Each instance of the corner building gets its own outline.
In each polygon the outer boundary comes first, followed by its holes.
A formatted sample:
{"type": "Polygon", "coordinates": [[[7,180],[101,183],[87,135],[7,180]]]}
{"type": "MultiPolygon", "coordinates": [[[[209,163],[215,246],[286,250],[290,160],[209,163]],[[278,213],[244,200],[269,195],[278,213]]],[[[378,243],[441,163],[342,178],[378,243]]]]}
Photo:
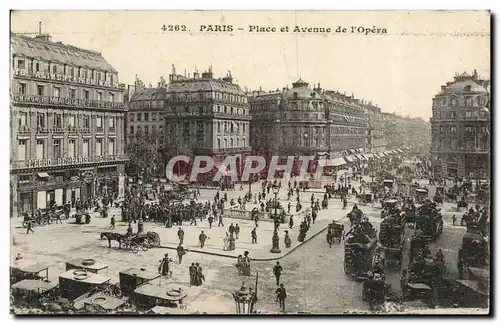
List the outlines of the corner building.
{"type": "Polygon", "coordinates": [[[59,206],[67,202],[74,204],[76,200],[106,194],[121,194],[124,187],[124,166],[126,159],[124,153],[124,113],[123,94],[124,86],[119,84],[117,71],[97,52],[50,41],[49,35],[39,35],[34,38],[11,34],[11,88],[10,123],[11,137],[10,164],[11,216],[20,216],[22,212],[30,212],[39,208],[44,209],[55,203],[59,206]]]}
{"type": "MultiPolygon", "coordinates": [[[[211,156],[214,160],[215,166],[220,165],[227,156],[236,156],[236,165],[240,174],[246,157],[251,151],[249,140],[250,124],[251,119],[247,97],[239,85],[233,83],[233,79],[230,73],[225,77],[221,79],[214,78],[211,68],[201,74],[195,71],[192,76],[177,75],[174,66],[172,73],[169,77],[165,115],[165,129],[166,137],[164,143],[166,150],[167,160],[176,155],[199,156],[211,156]]],[[[177,163],[173,171],[177,174],[183,174],[191,169],[191,165],[177,163]]],[[[211,175],[207,173],[203,176],[211,180],[211,175]]]]}
{"type": "Polygon", "coordinates": [[[440,91],[433,99],[431,124],[432,130],[432,146],[431,150],[433,171],[435,176],[442,177],[456,177],[474,179],[486,179],[490,177],[489,171],[490,155],[490,81],[481,79],[475,71],[472,75],[465,72],[454,77],[454,81],[449,82],[442,86],[440,91]]]}

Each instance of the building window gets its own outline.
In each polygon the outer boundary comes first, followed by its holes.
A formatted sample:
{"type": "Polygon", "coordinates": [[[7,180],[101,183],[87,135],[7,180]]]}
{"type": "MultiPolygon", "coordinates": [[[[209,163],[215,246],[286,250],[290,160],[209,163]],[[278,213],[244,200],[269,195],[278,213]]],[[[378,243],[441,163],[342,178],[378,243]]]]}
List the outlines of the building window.
{"type": "Polygon", "coordinates": [[[68,142],[68,157],[72,158],[76,156],[76,140],[72,139],[71,138],[68,142]]]}
{"type": "Polygon", "coordinates": [[[75,99],[76,97],[76,89],[71,89],[70,87],[69,91],[71,100],[72,99],[75,99]]]}
{"type": "Polygon", "coordinates": [[[246,139],[244,138],[242,139],[243,143],[242,146],[245,147],[246,147],[246,139]]]}
{"type": "Polygon", "coordinates": [[[54,117],[54,127],[57,128],[62,128],[62,115],[60,114],[55,114],[54,117]]]}
{"type": "Polygon", "coordinates": [[[109,102],[114,102],[114,94],[113,93],[109,93],[109,102]]]}
{"type": "Polygon", "coordinates": [[[55,65],[53,65],[52,69],[52,73],[55,74],[57,73],[57,66],[55,65]]]}
{"type": "Polygon", "coordinates": [[[141,113],[137,113],[137,121],[142,121],[142,114],[141,113]]]}
{"type": "Polygon", "coordinates": [[[220,133],[221,133],[221,122],[217,122],[217,132],[220,133]]]}
{"type": "Polygon", "coordinates": [[[22,94],[26,94],[26,84],[24,83],[20,83],[19,86],[19,93],[22,94]]]}
{"type": "Polygon", "coordinates": [[[221,140],[219,139],[217,139],[217,148],[220,149],[221,147],[221,140]]]}
{"type": "Polygon", "coordinates": [[[440,133],[443,134],[444,132],[444,127],[442,126],[440,126],[440,133]]]}
{"type": "Polygon", "coordinates": [[[108,120],[109,128],[113,129],[115,126],[115,118],[113,117],[108,117],[108,120]]]}
{"type": "Polygon", "coordinates": [[[151,128],[152,133],[156,133],[156,125],[152,125],[151,128]]]}
{"type": "Polygon", "coordinates": [[[98,139],[96,139],[96,149],[95,147],[96,156],[101,156],[102,154],[102,139],[100,138],[98,139]]]}
{"type": "Polygon", "coordinates": [[[189,122],[184,122],[183,135],[185,136],[189,136],[190,132],[189,127],[189,122]]]}
{"type": "Polygon", "coordinates": [[[88,116],[83,116],[83,128],[88,129],[90,128],[90,117],[88,116]]]}
{"type": "Polygon", "coordinates": [[[18,69],[23,70],[25,69],[25,60],[18,59],[17,65],[18,69]]]}
{"type": "Polygon", "coordinates": [[[60,88],[58,87],[54,87],[53,90],[53,96],[57,98],[61,97],[60,96],[60,88]]]}
{"type": "Polygon", "coordinates": [[[88,157],[89,155],[89,140],[87,139],[83,139],[83,143],[82,152],[83,157],[88,157]]]}
{"type": "Polygon", "coordinates": [[[45,128],[45,114],[41,113],[38,113],[37,116],[37,127],[41,128],[45,128]]]}
{"type": "Polygon", "coordinates": [[[44,147],[45,141],[43,140],[37,140],[36,154],[36,158],[39,159],[44,159],[44,147]]]}
{"type": "Polygon", "coordinates": [[[234,141],[232,137],[230,140],[230,147],[232,148],[234,145],[234,141]]]}
{"type": "Polygon", "coordinates": [[[144,133],[147,134],[149,133],[149,127],[150,126],[146,125],[144,127],[144,133]]]}
{"type": "Polygon", "coordinates": [[[26,155],[27,141],[25,140],[19,140],[18,145],[18,156],[17,160],[22,161],[23,161],[26,159],[26,155]]]}
{"type": "Polygon", "coordinates": [[[473,116],[473,115],[472,111],[466,111],[465,116],[466,114],[466,118],[472,118],[473,116]]]}
{"type": "Polygon", "coordinates": [[[27,115],[29,115],[25,112],[19,112],[18,115],[18,125],[19,127],[26,126],[27,122],[27,115]]]}
{"type": "Polygon", "coordinates": [[[472,97],[468,96],[470,97],[465,97],[465,106],[468,107],[472,107],[472,97]]]}
{"type": "Polygon", "coordinates": [[[201,116],[203,113],[203,107],[198,107],[198,112],[201,116]]]}
{"type": "Polygon", "coordinates": [[[243,126],[243,131],[245,134],[246,130],[246,125],[244,122],[242,126],[243,126]]]}
{"type": "Polygon", "coordinates": [[[108,140],[108,155],[115,155],[115,139],[112,138],[108,140]]]}
{"type": "Polygon", "coordinates": [[[142,133],[142,128],[139,124],[137,127],[137,133],[142,133]]]}
{"type": "Polygon", "coordinates": [[[450,130],[451,132],[452,133],[456,133],[456,127],[454,126],[452,126],[450,130]]]}
{"type": "Polygon", "coordinates": [[[42,85],[37,85],[37,95],[42,96],[44,96],[44,86],[42,85]]]}
{"type": "Polygon", "coordinates": [[[189,113],[189,106],[185,106],[184,111],[186,114],[189,113]]]}
{"type": "Polygon", "coordinates": [[[153,113],[151,114],[152,120],[152,121],[156,121],[157,119],[157,113],[153,113]]]}
{"type": "Polygon", "coordinates": [[[149,113],[144,113],[144,121],[147,121],[145,122],[149,121],[149,113]]]}
{"type": "Polygon", "coordinates": [[[134,127],[132,124],[130,127],[130,134],[134,134],[134,127]]]}
{"type": "Polygon", "coordinates": [[[69,118],[69,126],[74,127],[75,127],[75,123],[76,119],[75,115],[70,115],[69,118]]]}
{"type": "Polygon", "coordinates": [[[97,92],[97,99],[98,101],[102,101],[102,92],[97,92]]]}
{"type": "Polygon", "coordinates": [[[99,115],[96,119],[96,126],[98,129],[102,129],[102,117],[100,116],[99,115]]]}
{"type": "Polygon", "coordinates": [[[452,119],[456,118],[456,112],[453,112],[453,110],[450,114],[450,116],[452,119]]]}
{"type": "Polygon", "coordinates": [[[89,91],[87,90],[83,90],[83,99],[88,100],[89,100],[90,96],[89,95],[89,91]]]}
{"type": "Polygon", "coordinates": [[[227,113],[227,106],[224,106],[224,111],[223,109],[224,113],[227,113]]]}
{"type": "Polygon", "coordinates": [[[239,144],[239,138],[237,138],[236,141],[236,147],[239,147],[240,142],[239,144]]]}
{"type": "Polygon", "coordinates": [[[53,158],[56,159],[60,158],[61,156],[61,140],[57,139],[55,140],[53,140],[53,158]]]}
{"type": "Polygon", "coordinates": [[[231,110],[231,115],[234,114],[234,109],[232,106],[231,108],[230,112],[231,110]]]}
{"type": "Polygon", "coordinates": [[[129,119],[130,121],[134,121],[135,117],[135,114],[134,113],[130,113],[129,115],[129,119]]]}
{"type": "Polygon", "coordinates": [[[197,132],[199,133],[203,133],[204,131],[204,126],[203,122],[197,122],[197,132]]]}

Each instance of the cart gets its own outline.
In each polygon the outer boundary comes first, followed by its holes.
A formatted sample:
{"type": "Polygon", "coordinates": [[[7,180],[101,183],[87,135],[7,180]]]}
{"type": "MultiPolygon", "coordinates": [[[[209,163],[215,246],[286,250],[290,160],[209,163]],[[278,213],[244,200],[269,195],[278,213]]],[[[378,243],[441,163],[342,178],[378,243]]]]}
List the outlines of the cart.
{"type": "Polygon", "coordinates": [[[436,189],[436,194],[439,195],[444,196],[445,194],[445,190],[443,186],[437,186],[436,189]]]}
{"type": "Polygon", "coordinates": [[[373,199],[373,193],[363,193],[365,194],[360,194],[360,203],[365,205],[371,203],[372,203],[373,199]]]}
{"type": "MultiPolygon", "coordinates": [[[[98,288],[104,288],[109,285],[110,277],[86,271],[81,269],[77,270],[73,269],[62,273],[59,276],[59,286],[60,296],[69,300],[70,301],[74,301],[83,295],[87,294],[98,288]]],[[[83,297],[87,298],[88,296],[83,297]]]]}
{"type": "Polygon", "coordinates": [[[155,306],[180,307],[183,303],[185,297],[187,297],[187,291],[189,288],[183,286],[172,284],[164,286],[153,285],[149,283],[136,288],[133,295],[134,301],[137,307],[146,309],[150,309],[155,306]]]}
{"type": "Polygon", "coordinates": [[[160,274],[155,272],[149,271],[143,268],[129,268],[131,269],[124,270],[119,273],[120,281],[120,288],[123,294],[128,296],[132,294],[136,288],[151,281],[160,277],[160,274]]]}
{"type": "Polygon", "coordinates": [[[86,271],[98,274],[108,270],[108,265],[106,264],[95,262],[95,259],[90,259],[78,258],[66,262],[66,271],[72,270],[75,269],[79,269],[86,270],[86,271]]]}
{"type": "Polygon", "coordinates": [[[421,283],[406,283],[403,289],[403,297],[405,301],[421,300],[425,302],[431,299],[432,299],[432,288],[425,284],[421,283]]]}
{"type": "Polygon", "coordinates": [[[393,187],[394,181],[389,179],[385,179],[383,182],[384,187],[388,187],[386,188],[392,189],[393,187]]]}
{"type": "Polygon", "coordinates": [[[49,282],[38,280],[26,279],[16,283],[11,286],[11,294],[13,299],[13,303],[17,306],[23,308],[38,308],[46,301],[50,301],[55,300],[57,293],[57,289],[58,284],[53,282],[49,282]]]}
{"type": "Polygon", "coordinates": [[[44,263],[38,263],[28,260],[21,259],[13,262],[10,268],[11,285],[25,279],[30,279],[48,281],[48,265],[44,263]]]}

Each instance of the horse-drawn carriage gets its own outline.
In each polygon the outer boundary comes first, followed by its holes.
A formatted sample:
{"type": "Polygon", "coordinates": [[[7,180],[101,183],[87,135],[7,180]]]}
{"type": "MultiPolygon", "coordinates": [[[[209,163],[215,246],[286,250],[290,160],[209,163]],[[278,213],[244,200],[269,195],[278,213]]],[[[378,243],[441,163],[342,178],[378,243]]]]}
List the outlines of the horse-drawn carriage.
{"type": "Polygon", "coordinates": [[[457,205],[456,210],[459,211],[460,211],[462,207],[463,208],[468,209],[468,202],[466,201],[464,196],[462,196],[462,197],[458,202],[457,200],[457,205]]]}
{"type": "Polygon", "coordinates": [[[344,226],[343,224],[333,223],[334,224],[329,224],[327,236],[327,242],[328,242],[330,246],[334,243],[340,244],[341,241],[343,237],[344,231],[344,226]]]}
{"type": "Polygon", "coordinates": [[[398,207],[399,201],[396,199],[388,199],[383,201],[382,201],[381,205],[382,205],[381,217],[382,219],[390,215],[391,215],[392,211],[396,209],[398,207]]]}
{"type": "Polygon", "coordinates": [[[404,224],[396,222],[395,216],[384,219],[380,224],[379,241],[381,245],[385,252],[385,259],[387,265],[392,265],[401,266],[402,260],[403,249],[404,239],[404,224]]]}
{"type": "Polygon", "coordinates": [[[442,217],[439,211],[430,212],[426,214],[422,210],[417,213],[415,219],[415,229],[421,231],[423,236],[425,236],[428,240],[432,241],[436,241],[440,237],[443,232],[443,222],[442,217]]]}
{"type": "Polygon", "coordinates": [[[111,241],[117,241],[119,244],[119,249],[123,248],[128,249],[134,253],[138,253],[140,247],[143,251],[147,251],[150,248],[160,246],[160,239],[158,233],[154,232],[141,233],[134,235],[123,235],[119,233],[111,232],[103,232],[100,236],[101,239],[108,239],[108,247],[111,248],[111,241]]]}
{"type": "Polygon", "coordinates": [[[374,197],[373,193],[362,193],[364,194],[360,194],[358,198],[360,204],[365,205],[369,204],[373,202],[373,197],[374,197]]]}
{"type": "Polygon", "coordinates": [[[416,203],[420,204],[424,203],[422,202],[428,198],[428,190],[423,188],[421,188],[415,190],[415,199],[416,203]]]}
{"type": "Polygon", "coordinates": [[[384,303],[389,290],[389,286],[384,279],[380,274],[376,274],[372,277],[371,277],[363,282],[363,286],[362,297],[363,301],[370,303],[370,309],[373,310],[384,303]]]}
{"type": "Polygon", "coordinates": [[[458,261],[457,265],[461,279],[467,276],[469,267],[483,268],[487,267],[488,253],[488,241],[478,232],[469,232],[469,231],[464,234],[462,241],[462,245],[458,252],[458,261]]]}
{"type": "Polygon", "coordinates": [[[349,220],[352,227],[354,224],[358,224],[362,219],[363,215],[364,215],[362,211],[357,208],[357,206],[355,206],[347,215],[347,217],[349,220]]]}
{"type": "Polygon", "coordinates": [[[344,270],[346,274],[356,279],[365,279],[368,277],[368,273],[372,267],[372,262],[377,244],[376,231],[370,223],[364,221],[363,226],[359,225],[352,228],[346,236],[344,250],[344,270]]]}

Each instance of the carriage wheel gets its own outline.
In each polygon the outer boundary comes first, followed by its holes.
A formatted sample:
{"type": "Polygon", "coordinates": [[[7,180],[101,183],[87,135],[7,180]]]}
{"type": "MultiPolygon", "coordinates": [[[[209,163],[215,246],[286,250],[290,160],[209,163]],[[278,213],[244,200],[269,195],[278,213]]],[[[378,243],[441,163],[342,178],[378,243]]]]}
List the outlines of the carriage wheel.
{"type": "Polygon", "coordinates": [[[143,243],[142,241],[141,247],[143,251],[148,251],[149,247],[149,245],[145,240],[143,243]]]}
{"type": "Polygon", "coordinates": [[[155,241],[155,246],[160,246],[161,242],[159,236],[157,236],[156,238],[155,236],[154,243],[155,241]]]}
{"type": "Polygon", "coordinates": [[[23,221],[23,224],[22,224],[24,228],[27,228],[27,225],[28,221],[23,221]]]}
{"type": "Polygon", "coordinates": [[[139,247],[137,243],[133,242],[131,242],[129,246],[131,251],[135,254],[137,254],[139,250],[139,247]]]}
{"type": "Polygon", "coordinates": [[[149,237],[147,239],[147,243],[149,247],[150,248],[156,247],[155,246],[155,240],[153,238],[149,237]]]}

